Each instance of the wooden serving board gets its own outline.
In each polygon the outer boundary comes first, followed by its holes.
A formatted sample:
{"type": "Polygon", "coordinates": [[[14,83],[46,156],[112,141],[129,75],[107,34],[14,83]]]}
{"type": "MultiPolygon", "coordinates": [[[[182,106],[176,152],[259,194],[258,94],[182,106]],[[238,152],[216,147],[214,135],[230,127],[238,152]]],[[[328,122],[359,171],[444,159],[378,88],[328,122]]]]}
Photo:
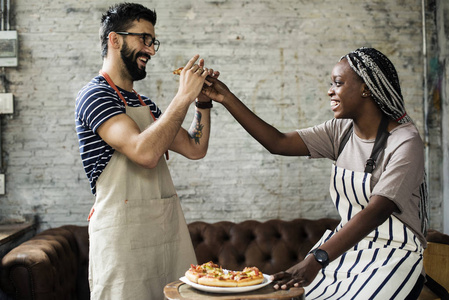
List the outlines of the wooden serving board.
{"type": "Polygon", "coordinates": [[[303,300],[304,288],[292,288],[288,290],[275,290],[272,283],[260,289],[253,291],[235,294],[224,294],[212,293],[200,291],[179,280],[166,285],[164,289],[164,293],[167,299],[172,300],[204,300],[209,299],[232,300],[261,299],[271,299],[276,300],[280,299],[303,300]]]}

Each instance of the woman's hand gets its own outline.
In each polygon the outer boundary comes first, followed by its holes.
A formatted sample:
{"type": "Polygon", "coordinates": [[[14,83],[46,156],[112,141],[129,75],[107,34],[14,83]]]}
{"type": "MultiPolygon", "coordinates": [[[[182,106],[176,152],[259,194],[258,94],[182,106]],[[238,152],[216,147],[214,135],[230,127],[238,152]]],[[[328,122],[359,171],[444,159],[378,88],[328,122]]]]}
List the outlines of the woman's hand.
{"type": "MultiPolygon", "coordinates": [[[[210,85],[211,85],[210,81],[208,80],[211,78],[218,78],[220,74],[219,71],[214,71],[213,69],[209,69],[208,72],[208,77],[206,77],[205,84],[205,86],[210,85]]],[[[200,102],[208,102],[212,99],[203,93],[201,92],[200,92],[197,99],[200,102]]],[[[200,62],[201,64],[201,59],[200,62]]]]}
{"type": "Polygon", "coordinates": [[[215,77],[208,77],[207,80],[210,84],[206,84],[204,85],[202,90],[202,94],[206,95],[209,98],[217,102],[223,103],[228,98],[233,95],[232,94],[227,86],[222,82],[215,77]]]}
{"type": "Polygon", "coordinates": [[[288,269],[288,270],[271,275],[271,279],[278,282],[274,286],[275,289],[289,289],[292,287],[300,287],[309,285],[314,279],[321,268],[321,266],[315,259],[313,255],[310,255],[301,262],[288,269]]]}

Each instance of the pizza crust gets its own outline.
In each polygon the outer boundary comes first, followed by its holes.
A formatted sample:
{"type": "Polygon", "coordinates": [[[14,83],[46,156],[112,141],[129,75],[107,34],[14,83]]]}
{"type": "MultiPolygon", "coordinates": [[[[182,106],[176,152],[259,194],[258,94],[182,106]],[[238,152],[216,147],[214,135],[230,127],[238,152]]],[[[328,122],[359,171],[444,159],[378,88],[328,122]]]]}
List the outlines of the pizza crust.
{"type": "Polygon", "coordinates": [[[229,279],[225,279],[214,277],[202,277],[198,279],[198,284],[209,286],[220,287],[237,287],[237,283],[235,280],[229,279]]]}
{"type": "Polygon", "coordinates": [[[249,278],[241,279],[237,281],[237,286],[240,287],[246,286],[250,286],[262,283],[264,278],[263,275],[261,277],[253,278],[249,278]]]}
{"type": "Polygon", "coordinates": [[[186,278],[190,281],[196,283],[198,283],[199,276],[200,275],[196,274],[190,270],[187,270],[185,274],[186,278]]]}

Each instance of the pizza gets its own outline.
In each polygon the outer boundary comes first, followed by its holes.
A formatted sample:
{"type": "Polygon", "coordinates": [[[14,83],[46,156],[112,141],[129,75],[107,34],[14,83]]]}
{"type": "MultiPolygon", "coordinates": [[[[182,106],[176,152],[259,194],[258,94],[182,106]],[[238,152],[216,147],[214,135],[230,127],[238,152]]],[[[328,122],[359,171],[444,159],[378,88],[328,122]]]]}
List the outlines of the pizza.
{"type": "Polygon", "coordinates": [[[235,272],[234,278],[237,282],[237,286],[241,287],[242,286],[249,286],[259,284],[263,282],[264,278],[263,274],[261,273],[257,267],[245,267],[243,271],[235,272]]]}
{"type": "Polygon", "coordinates": [[[182,70],[183,70],[183,67],[181,67],[173,71],[173,74],[178,75],[180,75],[182,70]]]}
{"type": "Polygon", "coordinates": [[[222,287],[239,287],[255,285],[263,282],[264,277],[257,267],[246,267],[241,271],[237,271],[225,270],[220,266],[211,261],[200,265],[192,265],[185,273],[186,278],[192,282],[207,286],[222,287]]]}

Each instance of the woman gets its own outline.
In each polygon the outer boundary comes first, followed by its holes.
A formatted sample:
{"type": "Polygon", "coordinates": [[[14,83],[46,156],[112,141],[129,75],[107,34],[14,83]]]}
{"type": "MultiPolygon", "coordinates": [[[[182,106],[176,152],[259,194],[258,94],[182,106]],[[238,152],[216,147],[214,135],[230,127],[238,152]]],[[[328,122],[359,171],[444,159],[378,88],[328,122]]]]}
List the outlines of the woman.
{"type": "Polygon", "coordinates": [[[424,164],[423,143],[416,128],[406,113],[396,70],[388,58],[374,48],[360,48],[341,58],[332,71],[332,82],[328,93],[335,118],[317,126],[283,134],[256,116],[219,80],[211,79],[212,86],[204,88],[203,93],[223,104],[243,127],[268,150],[274,154],[294,156],[308,156],[312,158],[328,158],[333,160],[330,193],[342,220],[335,230],[326,232],[304,260],[286,271],[272,275],[273,279],[278,281],[274,288],[288,289],[293,286],[305,286],[307,299],[391,299],[412,299],[418,296],[424,282],[422,254],[426,244],[424,233],[426,229],[426,190],[424,178],[424,164]]]}

